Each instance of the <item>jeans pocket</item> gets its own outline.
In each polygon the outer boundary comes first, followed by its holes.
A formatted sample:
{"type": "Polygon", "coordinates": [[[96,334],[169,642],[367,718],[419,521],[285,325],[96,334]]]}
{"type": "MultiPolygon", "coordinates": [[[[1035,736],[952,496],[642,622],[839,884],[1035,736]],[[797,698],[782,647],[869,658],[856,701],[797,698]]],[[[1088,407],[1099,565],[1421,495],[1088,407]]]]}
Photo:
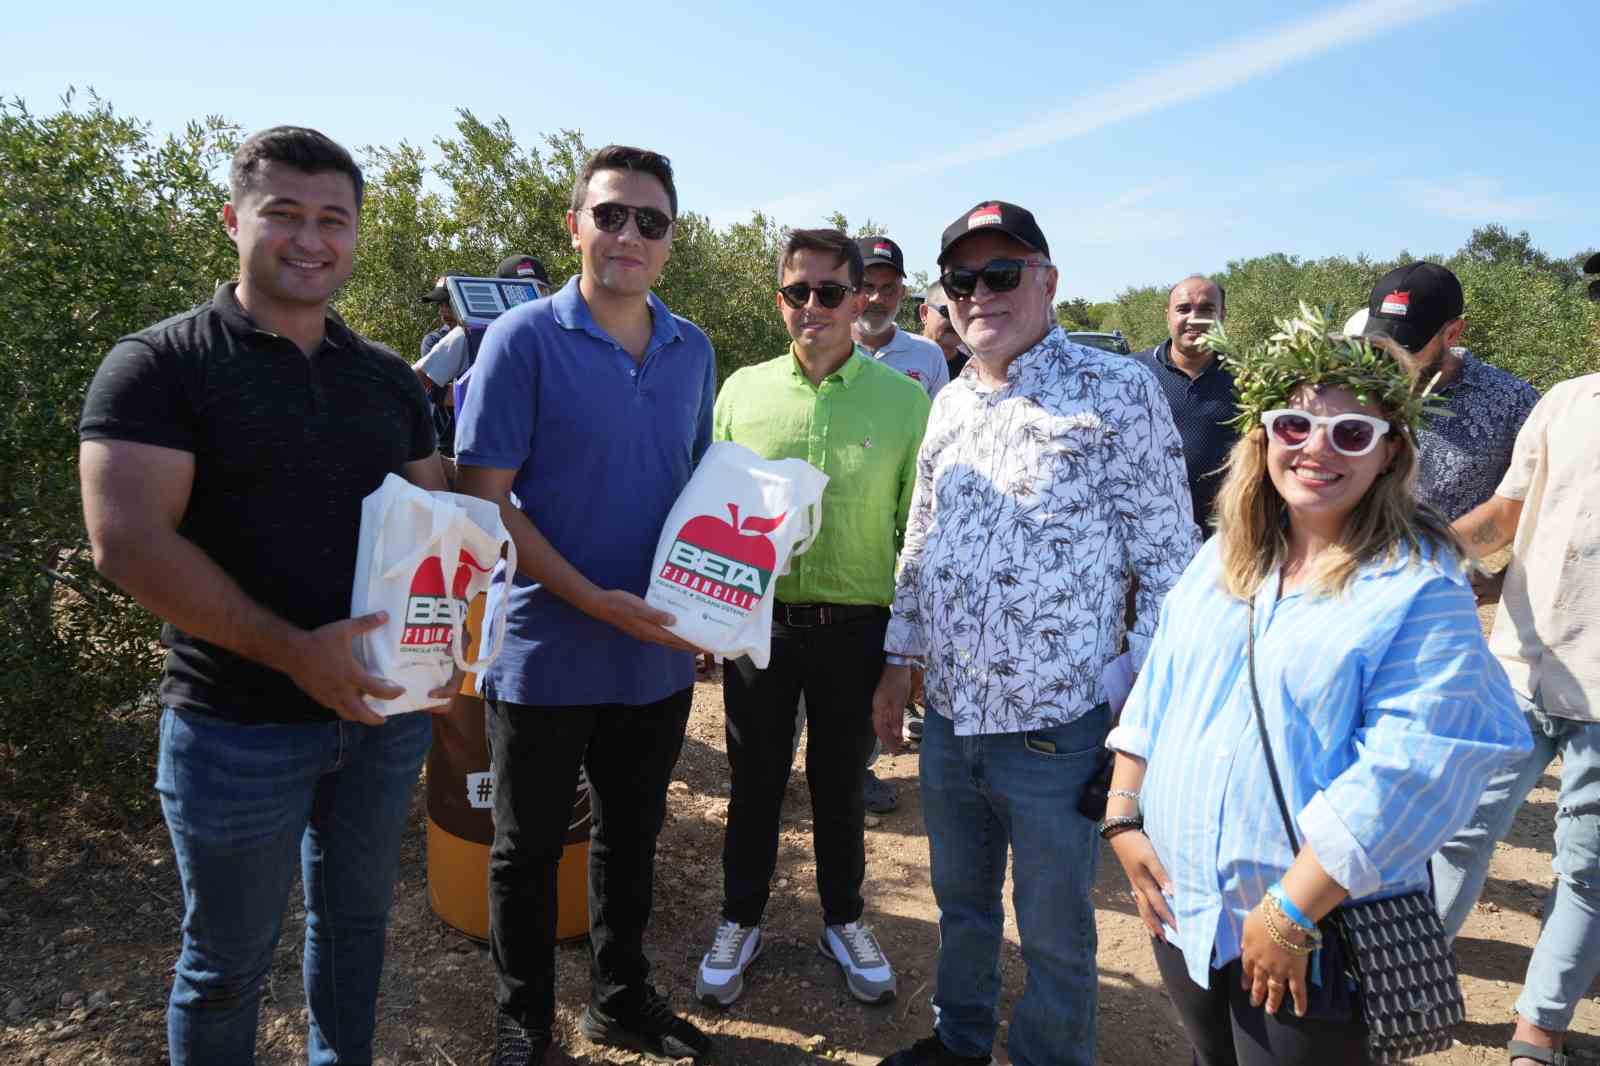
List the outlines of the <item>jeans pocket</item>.
{"type": "Polygon", "coordinates": [[[1109,704],[1103,703],[1096,705],[1077,719],[1065,724],[1027,731],[1021,734],[1024,749],[1031,756],[1048,760],[1067,760],[1096,755],[1104,750],[1104,742],[1109,729],[1109,704]]]}

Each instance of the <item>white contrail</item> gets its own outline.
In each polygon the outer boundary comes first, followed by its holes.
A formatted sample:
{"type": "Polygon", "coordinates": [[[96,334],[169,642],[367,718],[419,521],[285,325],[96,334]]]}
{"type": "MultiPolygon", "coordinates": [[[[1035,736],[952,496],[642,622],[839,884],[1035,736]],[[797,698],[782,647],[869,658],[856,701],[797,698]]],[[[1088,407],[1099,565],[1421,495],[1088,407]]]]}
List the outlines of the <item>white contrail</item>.
{"type": "Polygon", "coordinates": [[[1175,64],[1159,66],[1114,87],[1084,96],[1059,109],[988,138],[942,153],[878,168],[843,181],[784,197],[760,209],[781,222],[833,209],[841,199],[871,191],[878,193],[907,181],[923,179],[966,164],[998,158],[1070,139],[1123,121],[1216,94],[1310,57],[1466,6],[1476,0],[1357,0],[1275,31],[1248,37],[1175,64]]]}

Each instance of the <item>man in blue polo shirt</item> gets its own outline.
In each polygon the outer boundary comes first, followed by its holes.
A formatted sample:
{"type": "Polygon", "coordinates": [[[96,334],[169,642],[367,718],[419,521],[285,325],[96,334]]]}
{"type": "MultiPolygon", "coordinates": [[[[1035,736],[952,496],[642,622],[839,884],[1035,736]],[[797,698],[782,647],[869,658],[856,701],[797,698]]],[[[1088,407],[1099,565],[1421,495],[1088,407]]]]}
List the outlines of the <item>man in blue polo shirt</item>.
{"type": "Polygon", "coordinates": [[[1190,276],[1175,284],[1169,292],[1166,314],[1170,337],[1159,345],[1131,356],[1152,370],[1167,400],[1182,443],[1191,496],[1193,518],[1203,537],[1210,537],[1215,500],[1222,481],[1221,471],[1239,434],[1230,423],[1236,415],[1234,379],[1213,352],[1198,343],[1214,321],[1221,321],[1225,314],[1225,294],[1221,285],[1204,276],[1190,276]]]}
{"type": "Polygon", "coordinates": [[[668,259],[678,203],[669,161],[653,151],[610,145],[591,156],[575,183],[567,224],[583,268],[560,292],[505,313],[486,332],[458,420],[459,490],[497,502],[519,550],[503,652],[484,677],[495,801],[490,870],[490,948],[497,975],[496,1066],[571,1062],[553,1043],[557,870],[580,766],[586,770],[594,812],[589,876],[592,953],[590,1004],[580,1027],[594,1041],[699,1062],[711,1043],[650,986],[642,939],[652,906],[655,845],[664,818],[667,786],[683,742],[694,682],[693,650],[664,628],[674,620],[643,601],[659,531],[711,439],[716,372],[713,348],[699,328],[672,313],[649,291],[668,259]]]}

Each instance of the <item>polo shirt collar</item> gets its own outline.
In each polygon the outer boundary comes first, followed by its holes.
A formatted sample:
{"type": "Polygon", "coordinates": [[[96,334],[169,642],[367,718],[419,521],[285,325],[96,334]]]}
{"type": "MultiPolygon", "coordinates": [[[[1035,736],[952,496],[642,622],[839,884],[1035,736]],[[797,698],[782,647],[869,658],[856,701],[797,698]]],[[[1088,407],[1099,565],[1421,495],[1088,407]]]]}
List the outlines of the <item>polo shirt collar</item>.
{"type": "MultiPolygon", "coordinates": [[[[564,329],[584,332],[600,341],[615,342],[596,322],[579,287],[580,275],[574,275],[560,290],[550,297],[552,310],[556,322],[564,329]]],[[[651,309],[652,333],[649,349],[653,350],[680,339],[681,333],[676,320],[663,302],[652,292],[647,294],[647,300],[651,309]]]]}
{"type": "MultiPolygon", "coordinates": [[[[892,324],[891,327],[893,331],[888,341],[881,346],[872,350],[879,353],[890,352],[899,346],[903,332],[898,326],[892,324]]],[[[863,351],[867,350],[864,345],[857,344],[857,348],[863,351]]]]}
{"type": "MultiPolygon", "coordinates": [[[[280,336],[257,325],[246,309],[239,303],[236,293],[238,281],[228,281],[218,285],[213,296],[212,309],[228,330],[243,339],[258,334],[270,336],[280,336]]],[[[353,333],[338,314],[330,307],[326,309],[324,344],[343,349],[349,346],[353,338],[353,333]]]]}
{"type": "MultiPolygon", "coordinates": [[[[867,361],[871,358],[859,344],[853,344],[851,354],[838,369],[828,376],[824,381],[837,380],[847,389],[862,372],[867,361]]],[[[794,352],[792,342],[789,349],[791,375],[809,385],[809,380],[794,352]]]]}
{"type": "MultiPolygon", "coordinates": [[[[1187,373],[1173,363],[1170,356],[1172,341],[1170,337],[1157,346],[1155,353],[1155,357],[1162,366],[1175,373],[1182,374],[1187,378],[1187,373]]],[[[1216,371],[1226,373],[1220,356],[1214,356],[1211,362],[1197,377],[1189,380],[1197,381],[1216,371]]]]}

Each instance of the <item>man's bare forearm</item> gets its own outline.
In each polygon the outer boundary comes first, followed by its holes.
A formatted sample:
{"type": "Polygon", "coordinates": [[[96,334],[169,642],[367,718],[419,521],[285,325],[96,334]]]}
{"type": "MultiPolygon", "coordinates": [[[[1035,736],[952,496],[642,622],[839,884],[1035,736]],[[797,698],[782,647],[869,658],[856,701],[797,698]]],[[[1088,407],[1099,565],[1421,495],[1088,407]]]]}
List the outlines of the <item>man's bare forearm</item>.
{"type": "Polygon", "coordinates": [[[1477,560],[1492,555],[1509,545],[1514,538],[1523,505],[1522,501],[1496,495],[1456,521],[1452,528],[1471,557],[1477,560]]]}
{"type": "Polygon", "coordinates": [[[96,560],[102,574],[162,620],[191,635],[272,668],[284,671],[291,646],[306,633],[253,600],[213,559],[191,541],[174,531],[146,530],[105,537],[96,546],[96,560]]]}
{"type": "Polygon", "coordinates": [[[556,550],[528,516],[511,502],[508,492],[488,483],[481,468],[461,466],[457,474],[457,491],[489,500],[498,505],[503,522],[517,549],[519,574],[540,583],[553,594],[585,613],[591,613],[592,600],[599,589],[556,550]]]}

